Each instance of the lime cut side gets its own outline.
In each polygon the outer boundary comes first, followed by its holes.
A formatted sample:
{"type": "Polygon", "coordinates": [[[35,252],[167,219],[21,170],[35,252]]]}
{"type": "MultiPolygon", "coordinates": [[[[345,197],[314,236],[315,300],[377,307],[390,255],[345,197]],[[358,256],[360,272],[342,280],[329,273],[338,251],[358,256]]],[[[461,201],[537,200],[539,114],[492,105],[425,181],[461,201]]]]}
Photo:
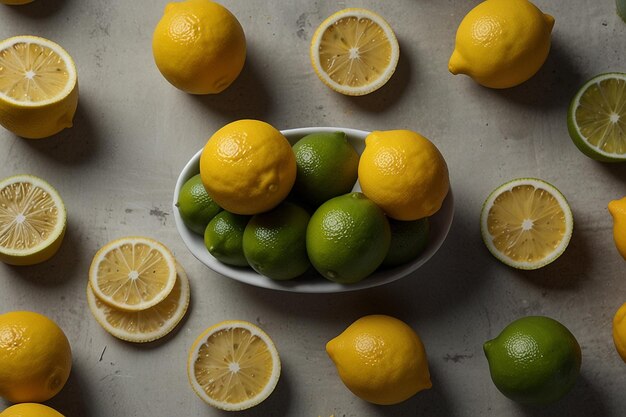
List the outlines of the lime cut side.
{"type": "Polygon", "coordinates": [[[488,249],[495,257],[507,265],[519,269],[538,269],[556,260],[564,251],[569,243],[573,229],[573,216],[566,199],[554,186],[541,180],[530,178],[520,178],[502,185],[492,192],[485,202],[481,214],[481,234],[488,249]]]}
{"type": "Polygon", "coordinates": [[[608,73],[596,76],[585,84],[579,91],[571,102],[568,113],[568,127],[570,136],[575,145],[586,155],[593,159],[606,162],[621,162],[626,161],[626,74],[620,73],[608,73]]]}

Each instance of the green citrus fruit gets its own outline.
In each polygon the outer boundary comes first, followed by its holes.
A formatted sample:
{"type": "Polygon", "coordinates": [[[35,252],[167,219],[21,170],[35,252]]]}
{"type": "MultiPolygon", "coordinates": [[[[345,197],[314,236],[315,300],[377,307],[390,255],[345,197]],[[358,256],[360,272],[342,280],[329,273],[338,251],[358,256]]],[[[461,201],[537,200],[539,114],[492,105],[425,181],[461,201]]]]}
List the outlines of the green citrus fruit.
{"type": "Polygon", "coordinates": [[[297,166],[297,172],[294,190],[301,198],[309,204],[318,206],[331,198],[347,193],[351,191],[357,179],[357,175],[359,156],[355,149],[349,142],[344,132],[334,132],[332,133],[316,133],[305,136],[293,145],[297,166]]]}
{"type": "Polygon", "coordinates": [[[308,255],[315,269],[326,278],[332,281],[346,284],[359,282],[377,269],[387,254],[390,246],[391,236],[389,223],[382,210],[375,204],[361,193],[354,192],[330,199],[320,206],[312,216],[308,226],[306,235],[308,255]]]}
{"type": "Polygon", "coordinates": [[[596,76],[583,85],[572,100],[568,112],[568,128],[571,139],[581,152],[593,159],[606,162],[626,162],[626,93],[626,73],[607,73],[596,76]]]}
{"type": "Polygon", "coordinates": [[[306,231],[310,216],[304,209],[292,203],[284,202],[276,208],[268,212],[257,214],[250,221],[246,227],[243,237],[243,251],[250,266],[260,274],[275,280],[286,280],[294,278],[304,273],[310,266],[306,250],[306,231]]]}
{"type": "Polygon", "coordinates": [[[243,236],[245,228],[250,219],[250,216],[234,214],[226,211],[222,211],[215,216],[209,223],[206,228],[204,235],[204,242],[210,254],[223,263],[235,266],[248,266],[243,250],[243,236]]]}
{"type": "Polygon", "coordinates": [[[497,388],[507,397],[519,403],[535,405],[549,404],[563,397],[575,385],[581,366],[581,349],[573,334],[562,324],[551,318],[539,316],[529,316],[517,320],[508,325],[495,339],[488,341],[484,344],[484,351],[488,360],[492,379],[497,388]]]}
{"type": "Polygon", "coordinates": [[[383,262],[383,266],[397,266],[408,262],[416,258],[425,248],[428,242],[429,228],[429,224],[428,217],[413,221],[402,221],[389,218],[388,220],[390,225],[391,235],[391,241],[390,248],[383,262]]]}
{"type": "Polygon", "coordinates": [[[213,200],[208,194],[203,186],[200,174],[192,177],[184,183],[180,190],[177,203],[176,205],[179,211],[182,220],[189,229],[198,234],[203,234],[210,220],[222,210],[213,200]]]}

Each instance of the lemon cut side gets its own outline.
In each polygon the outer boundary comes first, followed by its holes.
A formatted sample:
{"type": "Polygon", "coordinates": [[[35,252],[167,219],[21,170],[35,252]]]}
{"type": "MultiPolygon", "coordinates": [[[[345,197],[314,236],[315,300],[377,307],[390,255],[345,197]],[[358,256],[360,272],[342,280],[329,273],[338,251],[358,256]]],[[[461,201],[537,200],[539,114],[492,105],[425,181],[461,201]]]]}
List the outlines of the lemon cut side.
{"type": "Polygon", "coordinates": [[[72,120],[77,106],[78,98],[77,72],[71,56],[59,45],[49,40],[33,36],[16,36],[0,42],[0,122],[5,128],[22,137],[36,139],[50,136],[72,125],[72,120]]]}
{"type": "Polygon", "coordinates": [[[155,306],[166,298],[171,292],[176,282],[176,265],[174,257],[164,245],[152,239],[144,237],[126,237],[110,242],[99,250],[94,257],[89,272],[89,282],[94,293],[97,298],[114,308],[126,311],[139,311],[155,306]]]}
{"type": "Polygon", "coordinates": [[[310,57],[314,70],[323,83],[335,91],[346,95],[357,96],[368,94],[382,87],[394,73],[399,59],[399,46],[396,36],[388,23],[379,15],[366,9],[356,8],[348,8],[335,13],[326,19],[317,29],[312,38],[310,49],[310,57]]]}
{"type": "Polygon", "coordinates": [[[626,73],[608,73],[596,76],[587,82],[579,91],[573,99],[570,105],[568,115],[568,128],[570,136],[576,146],[586,155],[596,160],[608,162],[621,162],[626,161],[626,73]]]}
{"type": "Polygon", "coordinates": [[[156,305],[145,310],[134,312],[130,312],[114,309],[96,297],[90,285],[87,286],[87,299],[89,307],[95,319],[108,333],[122,340],[138,343],[150,342],[166,336],[174,329],[184,316],[189,305],[190,295],[190,287],[188,278],[183,268],[178,264],[176,265],[177,275],[176,282],[170,294],[162,301],[156,305]]]}
{"type": "Polygon", "coordinates": [[[573,218],[571,210],[564,196],[552,185],[539,179],[521,178],[502,185],[492,192],[483,205],[481,216],[481,231],[484,242],[491,253],[502,262],[514,268],[530,270],[542,267],[552,262],[562,254],[568,245],[573,231],[573,218]]]}
{"type": "Polygon", "coordinates": [[[0,261],[14,265],[32,265],[46,261],[56,253],[62,242],[66,227],[66,212],[64,204],[58,192],[49,184],[40,178],[29,175],[19,175],[0,180],[0,261]]]}
{"type": "Polygon", "coordinates": [[[188,357],[188,375],[191,386],[198,396],[208,404],[225,411],[236,411],[250,408],[265,400],[273,391],[279,379],[281,366],[277,350],[269,336],[257,326],[245,321],[224,321],[209,328],[202,333],[193,344],[188,357]]]}

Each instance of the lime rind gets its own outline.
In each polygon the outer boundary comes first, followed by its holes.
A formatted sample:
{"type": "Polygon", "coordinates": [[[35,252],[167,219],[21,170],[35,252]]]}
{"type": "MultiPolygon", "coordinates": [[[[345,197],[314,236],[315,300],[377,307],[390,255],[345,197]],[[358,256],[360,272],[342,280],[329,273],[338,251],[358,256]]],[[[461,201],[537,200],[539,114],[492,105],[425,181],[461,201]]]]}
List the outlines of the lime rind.
{"type": "Polygon", "coordinates": [[[553,262],[562,255],[570,242],[574,224],[573,215],[570,207],[562,193],[555,187],[549,183],[543,180],[535,178],[518,178],[503,184],[492,191],[482,206],[480,223],[481,235],[484,243],[491,254],[504,264],[517,269],[526,270],[533,270],[541,268],[553,262]],[[493,238],[488,229],[488,214],[497,197],[506,191],[511,191],[514,187],[522,185],[530,185],[548,191],[558,202],[565,216],[565,232],[559,244],[551,254],[536,262],[524,262],[516,261],[506,256],[494,246],[493,238]]]}
{"type": "Polygon", "coordinates": [[[626,24],[626,0],[616,0],[617,13],[620,17],[626,24]]]}
{"type": "MultiPolygon", "coordinates": [[[[608,79],[618,79],[626,83],[626,73],[611,72],[598,75],[589,80],[579,90],[572,100],[568,109],[568,132],[574,144],[582,153],[591,158],[603,162],[626,162],[626,154],[617,154],[607,152],[588,142],[580,130],[576,121],[576,111],[580,105],[580,100],[587,90],[593,85],[608,79]]],[[[622,109],[626,109],[626,95],[624,95],[623,102],[625,103],[622,109]]]]}

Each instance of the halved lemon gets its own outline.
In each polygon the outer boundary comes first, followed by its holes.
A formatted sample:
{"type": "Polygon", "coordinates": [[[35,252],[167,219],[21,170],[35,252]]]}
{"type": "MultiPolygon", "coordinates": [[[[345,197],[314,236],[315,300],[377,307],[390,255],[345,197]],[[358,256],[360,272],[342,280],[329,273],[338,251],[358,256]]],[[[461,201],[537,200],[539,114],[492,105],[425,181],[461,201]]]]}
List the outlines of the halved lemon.
{"type": "Polygon", "coordinates": [[[174,257],[166,247],[158,241],[145,237],[125,237],[108,243],[97,252],[92,261],[89,272],[89,282],[94,293],[97,298],[114,308],[127,311],[140,311],[154,306],[163,301],[171,292],[176,282],[176,265],[174,257]]]}
{"type": "Polygon", "coordinates": [[[46,261],[56,253],[62,242],[66,228],[66,212],[64,204],[59,194],[52,186],[42,179],[31,175],[18,175],[0,180],[0,261],[14,265],[32,265],[46,261]]]}
{"type": "Polygon", "coordinates": [[[177,278],[173,289],[165,299],[156,305],[145,310],[134,312],[130,312],[116,309],[99,300],[95,295],[89,283],[87,287],[87,298],[89,307],[95,319],[108,333],[122,340],[138,343],[150,342],[163,337],[170,333],[183,318],[189,305],[190,293],[189,280],[183,268],[178,264],[176,264],[177,278]]]}
{"type": "Polygon", "coordinates": [[[626,73],[608,73],[596,76],[583,85],[571,102],[568,113],[568,128],[570,136],[575,145],[586,155],[593,159],[606,162],[626,162],[626,73]]]}
{"type": "Polygon", "coordinates": [[[47,39],[33,36],[16,36],[0,42],[0,124],[17,135],[27,138],[36,139],[47,137],[57,133],[63,129],[71,126],[78,101],[78,93],[77,72],[71,56],[59,45],[47,39]]]}
{"type": "Polygon", "coordinates": [[[220,409],[230,411],[244,410],[254,406],[266,399],[273,391],[279,379],[281,367],[279,356],[273,342],[265,332],[251,323],[243,321],[224,321],[205,330],[196,340],[191,347],[188,359],[188,375],[190,383],[197,395],[208,404],[220,409]]]}
{"type": "Polygon", "coordinates": [[[394,73],[399,59],[399,46],[396,36],[388,23],[379,15],[371,11],[360,8],[348,8],[335,13],[322,22],[313,35],[310,47],[310,56],[313,68],[320,79],[330,88],[345,95],[358,96],[368,94],[382,87],[394,73]]]}
{"type": "Polygon", "coordinates": [[[502,262],[514,268],[531,270],[540,268],[552,262],[562,254],[568,245],[573,231],[573,218],[571,210],[564,196],[552,185],[542,180],[531,178],[519,178],[506,183],[495,189],[484,203],[481,214],[481,231],[484,242],[491,253],[502,262]]]}

